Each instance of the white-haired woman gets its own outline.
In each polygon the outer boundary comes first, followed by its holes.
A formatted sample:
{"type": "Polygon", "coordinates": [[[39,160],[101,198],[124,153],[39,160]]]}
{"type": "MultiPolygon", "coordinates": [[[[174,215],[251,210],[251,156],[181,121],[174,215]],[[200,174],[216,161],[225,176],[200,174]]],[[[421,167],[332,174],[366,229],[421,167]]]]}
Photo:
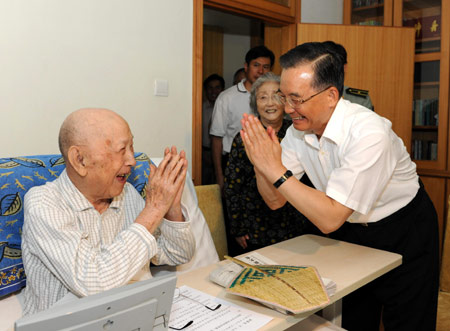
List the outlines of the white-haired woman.
{"type": "MultiPolygon", "coordinates": [[[[246,154],[240,132],[234,139],[227,164],[224,173],[224,195],[229,219],[228,223],[229,235],[234,238],[229,238],[229,251],[231,255],[236,255],[304,234],[309,226],[309,222],[305,217],[289,204],[277,210],[271,210],[266,204],[258,192],[254,169],[246,154]]],[[[259,117],[262,124],[266,127],[270,126],[275,130],[280,141],[285,135],[287,128],[291,125],[291,121],[284,118],[284,110],[283,106],[276,97],[280,82],[280,77],[270,72],[258,78],[252,86],[250,101],[251,110],[259,117]]]]}

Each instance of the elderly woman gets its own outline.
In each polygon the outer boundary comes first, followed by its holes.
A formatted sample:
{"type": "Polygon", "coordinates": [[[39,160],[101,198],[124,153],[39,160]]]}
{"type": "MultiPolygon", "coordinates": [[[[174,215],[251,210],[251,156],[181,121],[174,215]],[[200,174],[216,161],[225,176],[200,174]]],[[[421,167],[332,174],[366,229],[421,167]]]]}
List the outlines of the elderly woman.
{"type": "MultiPolygon", "coordinates": [[[[229,235],[234,238],[229,238],[229,250],[231,255],[239,254],[279,242],[305,233],[309,222],[305,217],[289,204],[277,210],[271,210],[265,203],[258,191],[256,183],[254,168],[247,156],[240,133],[234,139],[225,171],[224,186],[224,194],[229,220],[228,228],[229,235]]],[[[287,128],[291,125],[291,121],[284,118],[284,110],[283,106],[276,97],[280,82],[280,77],[270,72],[258,78],[252,86],[250,100],[251,109],[265,127],[271,126],[275,130],[280,141],[285,135],[287,128]]]]}

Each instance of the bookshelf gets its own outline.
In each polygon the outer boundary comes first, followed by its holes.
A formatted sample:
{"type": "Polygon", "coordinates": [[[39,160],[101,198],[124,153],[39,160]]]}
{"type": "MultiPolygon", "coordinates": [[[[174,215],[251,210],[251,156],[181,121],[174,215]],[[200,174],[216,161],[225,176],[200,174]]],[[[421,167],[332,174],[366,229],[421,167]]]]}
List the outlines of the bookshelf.
{"type": "Polygon", "coordinates": [[[352,24],[381,26],[384,25],[384,10],[385,8],[383,0],[352,0],[352,24]]]}
{"type": "Polygon", "coordinates": [[[344,24],[365,25],[388,26],[392,26],[393,4],[393,0],[344,0],[344,13],[343,18],[344,24]]]}
{"type": "Polygon", "coordinates": [[[414,160],[419,161],[425,161],[436,162],[438,158],[439,130],[439,92],[440,82],[439,84],[440,61],[416,61],[414,73],[413,114],[412,139],[411,155],[414,160]]]}
{"type": "Polygon", "coordinates": [[[450,153],[448,140],[449,134],[449,71],[450,27],[449,23],[450,15],[450,5],[448,1],[434,0],[395,0],[394,5],[394,15],[393,22],[394,26],[411,26],[416,29],[415,42],[415,59],[413,104],[417,106],[418,113],[413,112],[414,116],[422,117],[429,110],[425,100],[435,100],[432,113],[436,112],[436,123],[413,122],[411,145],[411,155],[417,166],[419,174],[438,212],[441,244],[448,212],[447,207],[447,201],[450,190],[450,165],[449,161],[450,153]]]}
{"type": "Polygon", "coordinates": [[[408,147],[412,158],[417,166],[418,172],[438,212],[441,240],[446,218],[448,196],[450,192],[450,146],[448,142],[449,136],[449,96],[450,10],[450,0],[390,0],[378,1],[354,0],[344,0],[344,24],[356,24],[360,25],[372,20],[382,22],[384,26],[401,27],[405,26],[414,27],[415,33],[413,106],[410,114],[403,114],[401,120],[408,116],[412,117],[411,141],[408,147]]]}

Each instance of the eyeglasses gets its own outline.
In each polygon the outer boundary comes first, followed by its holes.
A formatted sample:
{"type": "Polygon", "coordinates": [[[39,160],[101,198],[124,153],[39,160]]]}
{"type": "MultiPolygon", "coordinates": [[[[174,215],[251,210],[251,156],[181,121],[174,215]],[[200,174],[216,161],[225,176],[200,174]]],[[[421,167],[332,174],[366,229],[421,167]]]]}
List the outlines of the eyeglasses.
{"type": "Polygon", "coordinates": [[[320,91],[305,99],[293,97],[291,96],[287,97],[284,95],[279,91],[277,92],[276,96],[278,99],[281,104],[286,105],[286,101],[290,107],[294,109],[298,109],[301,105],[310,100],[314,97],[322,93],[330,88],[332,86],[328,86],[328,87],[320,91]]]}
{"type": "MultiPolygon", "coordinates": [[[[215,311],[221,307],[221,304],[216,304],[212,302],[210,302],[204,303],[190,297],[183,294],[179,288],[176,288],[174,294],[174,302],[180,300],[184,299],[188,299],[196,303],[201,305],[211,311],[215,311]]],[[[193,324],[194,322],[193,320],[189,320],[185,325],[181,327],[176,328],[178,327],[169,326],[170,329],[177,330],[182,330],[193,324]]]]}

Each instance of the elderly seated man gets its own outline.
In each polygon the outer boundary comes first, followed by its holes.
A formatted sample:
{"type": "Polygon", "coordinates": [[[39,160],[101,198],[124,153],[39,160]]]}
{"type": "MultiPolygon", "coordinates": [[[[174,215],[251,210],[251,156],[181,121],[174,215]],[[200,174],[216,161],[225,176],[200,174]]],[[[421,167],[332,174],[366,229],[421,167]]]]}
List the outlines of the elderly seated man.
{"type": "Polygon", "coordinates": [[[165,149],[164,157],[158,168],[152,165],[144,201],[132,185],[125,181],[135,163],[132,134],[126,121],[113,111],[102,109],[81,109],[70,114],[62,124],[59,135],[59,146],[66,163],[66,169],[57,180],[29,190],[25,198],[24,210],[25,214],[22,247],[24,267],[27,275],[24,314],[34,313],[46,309],[65,297],[82,297],[124,285],[130,281],[144,279],[150,276],[149,263],[175,265],[188,262],[194,254],[195,243],[186,209],[180,204],[187,171],[187,162],[184,151],[178,153],[175,147],[165,149]]]}

